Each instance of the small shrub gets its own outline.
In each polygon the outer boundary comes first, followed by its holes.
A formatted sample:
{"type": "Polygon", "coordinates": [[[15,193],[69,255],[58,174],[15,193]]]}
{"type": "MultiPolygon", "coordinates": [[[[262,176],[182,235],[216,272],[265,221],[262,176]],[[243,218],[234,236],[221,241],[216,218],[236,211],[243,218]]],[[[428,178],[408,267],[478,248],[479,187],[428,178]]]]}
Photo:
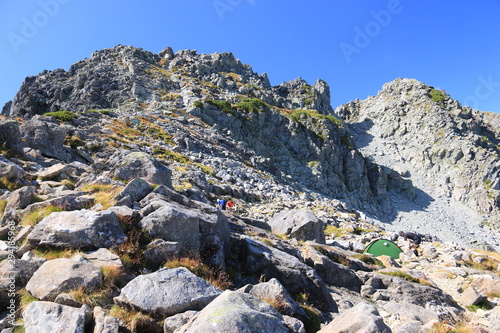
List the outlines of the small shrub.
{"type": "Polygon", "coordinates": [[[49,112],[42,115],[45,116],[51,116],[55,118],[59,121],[64,122],[68,122],[75,118],[78,118],[78,116],[74,113],[70,111],[57,111],[53,112],[49,112]]]}
{"type": "Polygon", "coordinates": [[[206,99],[204,102],[211,105],[216,107],[220,110],[226,113],[230,114],[234,114],[234,111],[231,105],[228,101],[224,100],[216,100],[206,99]]]}
{"type": "Polygon", "coordinates": [[[430,94],[432,101],[437,102],[438,102],[442,101],[445,97],[444,93],[441,91],[440,90],[432,89],[430,93],[430,94]]]}
{"type": "Polygon", "coordinates": [[[49,206],[42,207],[40,208],[25,214],[22,218],[21,221],[21,225],[25,226],[29,225],[33,226],[37,224],[42,220],[53,212],[59,212],[63,211],[63,209],[59,207],[53,205],[49,205],[49,206]]]}

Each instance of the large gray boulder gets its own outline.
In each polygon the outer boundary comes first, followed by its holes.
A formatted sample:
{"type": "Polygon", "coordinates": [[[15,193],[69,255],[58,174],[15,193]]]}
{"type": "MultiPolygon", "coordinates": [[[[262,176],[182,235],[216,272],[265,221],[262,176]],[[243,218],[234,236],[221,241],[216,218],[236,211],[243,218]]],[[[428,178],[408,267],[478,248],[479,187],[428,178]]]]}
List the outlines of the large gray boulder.
{"type": "Polygon", "coordinates": [[[18,290],[24,287],[29,280],[40,266],[42,264],[37,262],[24,260],[15,259],[13,260],[4,260],[0,262],[0,308],[5,309],[9,305],[10,301],[9,293],[13,290],[18,290]]]}
{"type": "Polygon", "coordinates": [[[314,212],[308,208],[303,208],[298,210],[291,210],[283,211],[274,215],[268,222],[271,227],[273,233],[286,235],[291,238],[294,238],[300,241],[314,241],[318,243],[325,243],[324,226],[324,222],[315,216],[314,212]]]}
{"type": "Polygon", "coordinates": [[[247,285],[239,290],[250,294],[261,300],[269,303],[274,306],[275,309],[282,314],[298,318],[302,320],[306,320],[309,319],[307,315],[297,302],[293,299],[284,287],[277,279],[273,278],[267,282],[260,283],[256,285],[247,285]]]}
{"type": "Polygon", "coordinates": [[[101,286],[103,282],[101,267],[93,265],[87,262],[83,262],[65,258],[60,258],[45,262],[33,275],[26,286],[26,290],[39,300],[50,301],[54,300],[58,294],[82,288],[88,292],[101,286]]]}
{"type": "Polygon", "coordinates": [[[146,153],[140,152],[132,152],[125,156],[111,172],[112,176],[122,180],[127,181],[137,178],[142,178],[151,183],[163,185],[170,187],[172,187],[171,176],[171,171],[163,164],[146,153]]]}
{"type": "Polygon", "coordinates": [[[82,211],[64,212],[60,212],[52,213],[37,224],[31,233],[27,237],[29,244],[33,246],[44,245],[74,248],[110,248],[125,241],[126,237],[115,213],[107,211],[95,212],[88,210],[80,210],[82,211]]]}
{"type": "Polygon", "coordinates": [[[121,192],[116,195],[115,200],[119,201],[120,200],[127,197],[133,202],[138,202],[151,192],[154,188],[144,180],[140,178],[136,178],[127,184],[121,192]]]}
{"type": "Polygon", "coordinates": [[[276,278],[281,282],[289,293],[294,294],[306,293],[310,295],[310,300],[315,307],[324,312],[338,312],[337,305],[331,296],[324,282],[314,270],[295,257],[289,254],[260,242],[255,241],[245,236],[235,235],[231,235],[231,264],[237,267],[250,276],[254,275],[261,276],[267,279],[276,278]]]}
{"type": "MultiPolygon", "coordinates": [[[[140,221],[140,227],[153,238],[159,238],[167,241],[178,242],[183,252],[187,253],[191,252],[195,253],[199,253],[200,249],[200,224],[198,215],[192,210],[175,203],[169,202],[161,202],[159,208],[146,216],[140,221]]],[[[148,205],[141,213],[149,212],[150,207],[148,205]]]]}
{"type": "Polygon", "coordinates": [[[42,155],[55,158],[63,161],[70,162],[72,158],[70,154],[63,145],[65,139],[68,133],[61,128],[62,127],[50,122],[47,118],[37,115],[25,122],[20,127],[20,131],[23,141],[25,141],[29,147],[39,151],[42,155]]]}
{"type": "Polygon", "coordinates": [[[169,202],[162,200],[158,200],[152,202],[141,210],[143,218],[140,222],[140,226],[153,238],[159,238],[166,241],[179,243],[181,253],[185,254],[194,253],[201,253],[205,259],[205,263],[216,266],[225,267],[225,255],[228,251],[229,235],[229,228],[227,219],[222,212],[211,206],[197,202],[193,202],[191,206],[187,207],[176,202],[169,202]]]}
{"type": "Polygon", "coordinates": [[[276,311],[273,307],[268,304],[249,294],[233,291],[226,291],[214,300],[195,316],[186,324],[176,331],[177,333],[212,332],[218,332],[237,333],[241,332],[256,333],[267,332],[282,333],[286,333],[290,332],[289,328],[284,324],[283,316],[276,311]]]}
{"type": "Polygon", "coordinates": [[[20,131],[18,122],[14,120],[0,120],[0,147],[9,151],[13,153],[18,154],[22,153],[22,143],[20,131]]]}
{"type": "Polygon", "coordinates": [[[28,205],[32,204],[35,199],[36,192],[34,186],[26,186],[16,190],[9,195],[5,209],[6,211],[10,210],[23,209],[27,207],[28,205]]]}
{"type": "Polygon", "coordinates": [[[358,291],[363,283],[356,274],[355,271],[343,265],[334,262],[326,256],[321,254],[312,247],[310,246],[304,246],[301,253],[305,263],[314,269],[325,282],[331,285],[339,287],[346,287],[358,291]]]}
{"type": "Polygon", "coordinates": [[[375,306],[364,303],[358,303],[357,305],[341,314],[326,326],[319,331],[321,333],[361,333],[359,332],[368,333],[391,333],[392,331],[384,322],[375,306]]]}
{"type": "Polygon", "coordinates": [[[128,283],[121,291],[120,295],[114,298],[115,304],[125,307],[136,309],[150,314],[167,316],[183,312],[189,310],[200,310],[215,298],[221,294],[221,290],[215,287],[208,282],[198,277],[185,268],[170,269],[164,268],[156,272],[144,275],[140,275],[128,283]]]}
{"type": "Polygon", "coordinates": [[[26,333],[54,333],[58,332],[71,333],[85,333],[86,327],[86,313],[85,309],[66,306],[50,302],[36,301],[29,304],[23,312],[23,324],[26,333]]]}

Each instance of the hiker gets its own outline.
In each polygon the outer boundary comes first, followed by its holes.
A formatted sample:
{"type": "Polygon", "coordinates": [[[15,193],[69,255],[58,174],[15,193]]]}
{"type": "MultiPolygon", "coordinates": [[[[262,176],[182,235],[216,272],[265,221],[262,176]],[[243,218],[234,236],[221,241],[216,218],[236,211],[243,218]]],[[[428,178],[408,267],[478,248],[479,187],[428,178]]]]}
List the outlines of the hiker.
{"type": "Polygon", "coordinates": [[[233,200],[229,200],[226,205],[229,211],[230,210],[236,210],[235,202],[233,200]]]}
{"type": "Polygon", "coordinates": [[[419,256],[418,252],[417,248],[418,249],[422,240],[422,238],[419,234],[411,232],[405,232],[401,231],[398,233],[394,234],[394,235],[391,239],[393,242],[397,240],[400,236],[404,238],[408,243],[409,250],[413,250],[413,252],[417,257],[419,256]]]}
{"type": "Polygon", "coordinates": [[[217,201],[217,205],[220,210],[225,210],[226,208],[226,201],[223,199],[218,199],[217,201]]]}

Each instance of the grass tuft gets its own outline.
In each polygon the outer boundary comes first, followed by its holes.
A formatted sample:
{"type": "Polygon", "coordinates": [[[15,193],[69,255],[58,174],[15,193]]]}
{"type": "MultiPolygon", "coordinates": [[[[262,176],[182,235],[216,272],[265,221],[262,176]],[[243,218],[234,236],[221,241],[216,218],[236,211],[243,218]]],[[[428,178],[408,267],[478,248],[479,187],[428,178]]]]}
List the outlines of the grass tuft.
{"type": "Polygon", "coordinates": [[[175,268],[184,267],[200,278],[204,279],[209,282],[216,287],[222,290],[229,288],[230,284],[227,274],[218,268],[209,266],[202,263],[201,258],[197,255],[190,255],[192,256],[180,257],[174,258],[167,261],[164,265],[164,267],[171,268],[175,268]]]}
{"type": "Polygon", "coordinates": [[[63,211],[63,209],[57,206],[51,205],[43,207],[42,207],[26,214],[22,217],[20,224],[24,226],[34,226],[44,219],[46,217],[52,213],[55,212],[59,212],[63,211]]]}

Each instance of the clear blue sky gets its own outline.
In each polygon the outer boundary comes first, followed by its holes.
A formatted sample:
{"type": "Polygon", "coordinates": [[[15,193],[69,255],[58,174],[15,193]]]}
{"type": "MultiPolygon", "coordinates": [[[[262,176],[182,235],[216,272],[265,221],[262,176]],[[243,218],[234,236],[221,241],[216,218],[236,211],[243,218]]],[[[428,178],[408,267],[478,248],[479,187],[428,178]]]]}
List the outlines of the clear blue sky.
{"type": "Polygon", "coordinates": [[[0,5],[0,107],[14,96],[26,76],[35,75],[45,69],[68,68],[72,63],[90,56],[93,51],[119,44],[136,46],[156,53],[169,45],[176,51],[183,49],[197,49],[199,53],[231,52],[243,62],[251,65],[257,73],[268,73],[272,85],[300,77],[312,83],[319,78],[324,79],[331,87],[333,108],[356,98],[362,99],[376,94],[383,84],[399,77],[415,78],[437,88],[445,90],[462,103],[486,111],[500,112],[500,0],[467,1],[395,0],[318,0],[314,1],[242,0],[144,0],[140,1],[114,0],[1,0],[0,5]]]}

